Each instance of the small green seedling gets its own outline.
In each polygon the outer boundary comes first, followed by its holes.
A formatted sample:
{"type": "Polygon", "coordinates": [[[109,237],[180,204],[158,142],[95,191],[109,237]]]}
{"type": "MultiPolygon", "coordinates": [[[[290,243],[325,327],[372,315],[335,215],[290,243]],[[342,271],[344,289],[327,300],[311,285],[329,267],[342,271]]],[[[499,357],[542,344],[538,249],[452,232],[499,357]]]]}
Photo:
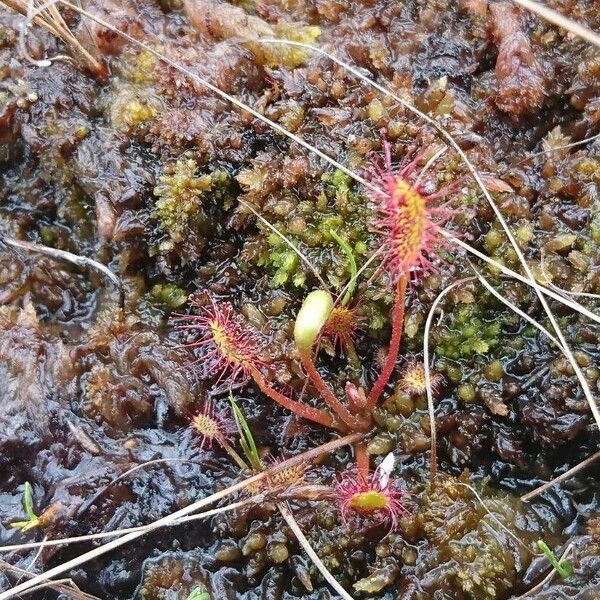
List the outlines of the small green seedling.
{"type": "Polygon", "coordinates": [[[235,401],[231,392],[229,398],[231,404],[233,413],[240,438],[239,441],[245,455],[253,470],[258,472],[264,469],[252,434],[244,414],[235,401]]]}
{"type": "Polygon", "coordinates": [[[205,590],[199,587],[195,587],[189,595],[186,600],[211,600],[210,594],[205,590]]]}
{"type": "Polygon", "coordinates": [[[565,579],[571,576],[573,573],[572,567],[566,558],[559,560],[554,553],[543,540],[539,540],[537,544],[539,548],[543,553],[561,578],[565,579]]]}
{"type": "Polygon", "coordinates": [[[14,522],[10,524],[10,527],[19,529],[24,532],[39,526],[40,522],[38,517],[33,510],[33,502],[32,487],[29,482],[25,482],[24,487],[22,501],[24,512],[28,520],[14,522]]]}
{"type": "Polygon", "coordinates": [[[342,306],[346,306],[350,300],[356,287],[357,266],[353,251],[347,242],[337,234],[336,230],[330,229],[329,233],[339,245],[344,253],[346,255],[351,276],[351,283],[342,300],[342,306]]]}

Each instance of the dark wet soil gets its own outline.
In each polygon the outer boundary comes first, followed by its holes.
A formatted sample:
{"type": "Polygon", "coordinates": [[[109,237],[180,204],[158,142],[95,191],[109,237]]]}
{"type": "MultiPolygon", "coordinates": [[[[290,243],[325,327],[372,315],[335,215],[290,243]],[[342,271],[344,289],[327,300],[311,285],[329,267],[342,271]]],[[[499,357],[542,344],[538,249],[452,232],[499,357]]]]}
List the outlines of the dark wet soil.
{"type": "MultiPolygon", "coordinates": [[[[304,296],[321,283],[248,205],[299,247],[332,291],[339,291],[352,274],[347,256],[330,231],[347,241],[360,267],[380,243],[370,224],[373,215],[366,190],[340,171],[136,45],[62,7],[70,29],[108,72],[90,71],[74,51],[40,27],[30,29],[25,47],[35,61],[59,56],[47,67],[28,62],[19,46],[20,15],[0,7],[0,235],[87,256],[106,265],[124,281],[125,305],[100,273],[0,242],[0,541],[4,545],[94,533],[149,523],[245,477],[217,445],[203,448],[189,421],[213,397],[217,413],[231,421],[226,385],[197,373],[168,320],[173,312],[186,312],[187,295],[229,302],[267,340],[271,385],[316,403],[319,394],[305,380],[293,339],[293,321],[304,296]],[[10,524],[24,519],[22,501],[27,481],[42,525],[22,532],[10,524]],[[136,465],[158,460],[115,482],[110,483],[136,465]]],[[[434,128],[325,58],[301,50],[258,44],[256,36],[283,37],[320,45],[427,113],[456,138],[484,178],[539,281],[573,292],[600,294],[600,141],[561,148],[600,132],[600,53],[588,44],[501,1],[275,0],[230,4],[207,0],[90,0],[81,6],[195,73],[367,178],[386,138],[396,161],[417,151],[440,149],[443,140],[434,128]]],[[[568,470],[598,450],[600,435],[571,365],[544,335],[473,281],[448,293],[429,337],[437,375],[436,418],[441,477],[435,486],[429,481],[429,427],[424,395],[408,395],[402,383],[407,363],[422,361],[425,320],[435,298],[445,286],[472,274],[465,254],[452,246],[441,251],[437,271],[409,289],[401,354],[366,441],[373,465],[391,451],[397,458],[394,476],[411,495],[410,512],[393,533],[362,518],[343,522],[335,499],[292,501],[295,518],[326,566],[353,596],[406,600],[518,599],[550,573],[548,563],[534,553],[541,538],[559,555],[571,544],[572,577],[555,575],[528,598],[593,600],[600,597],[600,466],[594,465],[526,504],[518,497],[568,470]]],[[[334,597],[270,501],[203,521],[156,532],[66,574],[82,590],[103,599],[185,600],[197,588],[214,598],[275,599],[334,597]]],[[[340,398],[347,381],[371,387],[389,342],[392,295],[385,279],[371,265],[352,296],[360,318],[355,361],[325,342],[318,365],[340,398]]],[[[485,254],[518,271],[519,262],[492,211],[454,152],[448,149],[431,169],[439,186],[464,177],[464,188],[450,201],[456,213],[448,226],[485,254]]],[[[330,440],[335,434],[291,416],[250,385],[233,390],[263,457],[292,456],[330,440]]],[[[552,307],[594,395],[599,393],[598,324],[553,300],[552,307]]],[[[19,578],[8,564],[37,574],[95,547],[87,544],[2,554],[0,590],[8,590],[19,578]]],[[[476,261],[495,288],[546,327],[551,327],[534,292],[476,261]]],[[[329,486],[354,462],[352,448],[342,448],[306,471],[307,483],[329,486]]],[[[555,0],[548,4],[597,30],[600,14],[594,2],[555,0]]],[[[28,597],[65,598],[46,588],[28,597]]],[[[596,298],[574,298],[596,313],[596,298]]]]}

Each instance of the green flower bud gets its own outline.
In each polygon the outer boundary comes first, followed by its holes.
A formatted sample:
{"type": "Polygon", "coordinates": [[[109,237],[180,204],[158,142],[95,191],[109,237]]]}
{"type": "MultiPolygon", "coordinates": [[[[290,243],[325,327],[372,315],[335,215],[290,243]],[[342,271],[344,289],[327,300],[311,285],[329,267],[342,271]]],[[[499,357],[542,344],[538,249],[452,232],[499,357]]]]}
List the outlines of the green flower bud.
{"type": "Polygon", "coordinates": [[[301,350],[309,350],[314,343],[322,328],[326,323],[333,308],[333,301],[332,297],[328,292],[321,290],[315,290],[306,297],[297,316],[294,329],[294,336],[296,343],[301,350]]]}

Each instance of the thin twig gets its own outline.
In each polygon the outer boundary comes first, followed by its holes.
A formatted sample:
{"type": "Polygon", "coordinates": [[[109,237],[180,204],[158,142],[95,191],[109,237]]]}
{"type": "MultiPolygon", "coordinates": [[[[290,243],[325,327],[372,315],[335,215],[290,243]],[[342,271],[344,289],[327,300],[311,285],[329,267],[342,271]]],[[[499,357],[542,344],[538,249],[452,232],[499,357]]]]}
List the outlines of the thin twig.
{"type": "Polygon", "coordinates": [[[548,287],[549,287],[562,294],[566,294],[570,296],[579,297],[584,297],[598,300],[600,298],[600,294],[596,294],[584,292],[576,292],[565,289],[555,285],[552,281],[552,277],[550,273],[546,270],[545,263],[545,255],[542,249],[540,256],[540,270],[545,279],[548,281],[548,287]]]}
{"type": "Polygon", "coordinates": [[[306,265],[319,281],[325,290],[329,290],[329,287],[323,279],[317,270],[309,260],[292,241],[288,238],[276,228],[255,209],[251,204],[240,198],[238,198],[239,203],[246,207],[248,209],[266,226],[291,248],[306,265]]]}
{"type": "Polygon", "coordinates": [[[288,504],[280,502],[277,506],[281,514],[302,547],[313,563],[317,568],[324,578],[339,595],[345,600],[354,600],[336,580],[323,563],[314,550],[304,535],[289,508],[288,504]]]}
{"type": "Polygon", "coordinates": [[[520,165],[528,161],[533,158],[547,154],[575,147],[586,144],[596,139],[600,138],[600,134],[595,134],[595,135],[567,144],[561,145],[556,147],[545,149],[529,155],[524,159],[516,164],[520,165]]]}
{"type": "Polygon", "coordinates": [[[158,464],[175,462],[182,463],[188,463],[198,465],[198,462],[190,459],[177,458],[164,458],[151,460],[134,466],[113,479],[107,484],[99,490],[87,501],[81,506],[77,512],[77,517],[80,518],[110,487],[129,476],[131,474],[140,469],[158,464]]]}
{"type": "MultiPolygon", "coordinates": [[[[46,535],[43,540],[39,543],[39,547],[37,551],[34,556],[29,563],[24,571],[30,572],[33,567],[39,558],[46,544],[47,538],[46,535]]],[[[24,574],[20,574],[22,575],[16,580],[15,584],[21,583],[19,582],[24,578],[24,574]]]]}
{"type": "Polygon", "coordinates": [[[475,488],[468,484],[461,482],[455,482],[455,485],[463,486],[470,490],[480,504],[485,510],[489,517],[512,539],[521,547],[534,556],[543,556],[539,553],[534,552],[497,518],[490,510],[475,488]]]}
{"type": "Polygon", "coordinates": [[[33,23],[46,29],[53,35],[64,42],[83,63],[84,67],[100,79],[104,79],[107,74],[105,66],[94,57],[79,41],[73,34],[55,5],[60,0],[48,0],[36,6],[34,0],[0,0],[3,4],[26,17],[26,21],[20,26],[19,39],[20,49],[26,59],[33,64],[40,67],[47,67],[55,60],[61,60],[69,57],[60,55],[41,60],[37,60],[30,56],[26,46],[26,36],[33,23]]]}
{"type": "Polygon", "coordinates": [[[65,592],[60,596],[66,595],[71,600],[81,600],[84,598],[90,598],[87,594],[84,595],[78,588],[73,580],[69,578],[61,579],[43,583],[33,587],[28,590],[27,595],[37,591],[45,589],[53,589],[58,592],[58,585],[65,585],[65,592]]]}
{"type": "MultiPolygon", "coordinates": [[[[49,587],[73,600],[101,600],[97,597],[86,593],[79,590],[72,580],[68,579],[49,582],[45,585],[49,587]]],[[[13,565],[1,559],[0,560],[0,570],[5,573],[12,572],[21,577],[30,578],[34,576],[34,574],[13,565]]]]}
{"type": "Polygon", "coordinates": [[[468,261],[472,269],[475,273],[481,284],[495,297],[528,322],[533,325],[542,332],[562,351],[564,351],[559,340],[554,336],[543,326],[529,315],[523,311],[501,294],[495,290],[470,261],[468,261]]]}
{"type": "Polygon", "coordinates": [[[118,29],[106,21],[72,3],[67,0],[56,0],[64,5],[99,24],[155,56],[163,62],[194,80],[220,97],[228,101],[243,111],[247,112],[279,133],[290,139],[321,158],[372,191],[378,191],[377,186],[371,183],[301,138],[265,116],[256,110],[231,95],[226,93],[202,77],[161,53],[151,46],[118,29]]]}
{"type": "Polygon", "coordinates": [[[576,311],[597,323],[600,323],[600,317],[579,303],[568,298],[536,282],[532,282],[523,276],[507,267],[494,259],[484,254],[472,246],[460,239],[455,237],[452,233],[442,230],[439,232],[450,241],[455,244],[461,247],[469,253],[483,260],[497,269],[505,275],[517,280],[531,287],[539,289],[541,293],[551,298],[576,311]]]}
{"type": "Polygon", "coordinates": [[[519,498],[524,502],[528,502],[543,493],[550,488],[569,479],[574,475],[588,467],[591,464],[600,458],[600,451],[598,451],[561,475],[546,483],[523,495],[519,498]]]}
{"type": "MultiPolygon", "coordinates": [[[[69,545],[75,543],[79,543],[120,536],[128,533],[139,532],[144,533],[152,527],[152,524],[145,525],[79,536],[75,536],[61,539],[45,540],[41,542],[33,542],[4,546],[0,546],[0,553],[18,551],[36,548],[40,549],[47,547],[69,545]]],[[[165,525],[165,527],[174,527],[182,524],[188,522],[205,519],[226,512],[232,511],[247,505],[263,501],[265,496],[261,493],[244,500],[221,507],[213,509],[194,515],[183,517],[165,525]]]]}

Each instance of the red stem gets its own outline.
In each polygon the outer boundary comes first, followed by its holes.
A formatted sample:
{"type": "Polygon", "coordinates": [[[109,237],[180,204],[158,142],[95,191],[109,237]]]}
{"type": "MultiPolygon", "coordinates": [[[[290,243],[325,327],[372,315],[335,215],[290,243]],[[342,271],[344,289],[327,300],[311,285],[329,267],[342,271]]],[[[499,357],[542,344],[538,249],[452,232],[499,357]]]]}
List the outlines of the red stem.
{"type": "Polygon", "coordinates": [[[367,452],[366,445],[361,441],[355,443],[354,447],[355,449],[355,459],[359,475],[366,481],[368,480],[369,472],[369,468],[370,458],[367,452]]]}
{"type": "Polygon", "coordinates": [[[322,378],[318,372],[311,356],[310,351],[300,350],[299,354],[303,366],[311,380],[326,403],[339,417],[348,427],[352,431],[361,431],[369,428],[370,422],[369,423],[364,419],[353,415],[336,397],[322,378]]]}
{"type": "Polygon", "coordinates": [[[405,296],[408,279],[404,274],[399,280],[397,286],[395,304],[392,319],[392,334],[388,353],[385,364],[378,378],[367,399],[366,410],[372,410],[376,405],[393,372],[399,351],[403,329],[405,296]]]}
{"type": "Polygon", "coordinates": [[[274,390],[266,381],[262,375],[256,368],[251,368],[251,374],[253,379],[264,394],[285,408],[298,415],[306,419],[317,423],[323,426],[343,431],[345,427],[339,425],[331,414],[323,410],[308,406],[305,404],[294,400],[274,390]]]}

